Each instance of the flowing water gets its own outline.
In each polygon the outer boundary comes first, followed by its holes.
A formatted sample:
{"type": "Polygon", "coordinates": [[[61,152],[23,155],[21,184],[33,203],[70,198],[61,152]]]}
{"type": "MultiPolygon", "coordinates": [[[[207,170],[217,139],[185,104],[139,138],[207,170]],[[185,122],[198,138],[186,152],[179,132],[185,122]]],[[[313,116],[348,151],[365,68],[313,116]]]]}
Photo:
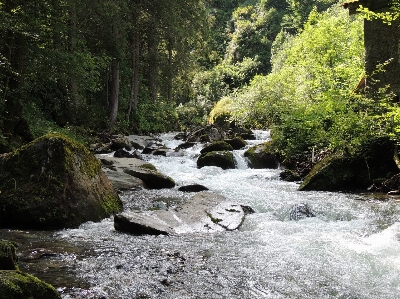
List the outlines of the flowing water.
{"type": "MultiPolygon", "coordinates": [[[[166,157],[146,156],[147,160],[156,166],[159,171],[172,177],[179,186],[196,183],[204,185],[213,191],[241,204],[250,206],[257,212],[247,216],[241,228],[235,231],[212,234],[187,234],[171,236],[134,236],[114,231],[112,217],[99,223],[85,223],[80,228],[53,232],[35,232],[0,230],[0,237],[17,240],[20,244],[21,268],[55,285],[65,298],[241,298],[319,298],[364,299],[400,298],[400,207],[395,197],[361,194],[297,191],[298,184],[279,181],[279,170],[263,170],[248,169],[243,159],[243,151],[234,151],[238,169],[225,170],[215,167],[196,168],[196,158],[201,148],[197,146],[179,155],[166,157]],[[316,212],[316,217],[293,221],[289,219],[290,208],[297,203],[306,203],[316,212]]],[[[122,197],[126,209],[138,210],[151,208],[155,201],[163,201],[168,207],[187,199],[189,195],[180,192],[176,189],[152,191],[141,190],[125,193],[122,197]]],[[[170,134],[161,136],[167,146],[174,148],[180,143],[170,134]]],[[[268,139],[268,134],[257,132],[260,139],[268,139]]]]}

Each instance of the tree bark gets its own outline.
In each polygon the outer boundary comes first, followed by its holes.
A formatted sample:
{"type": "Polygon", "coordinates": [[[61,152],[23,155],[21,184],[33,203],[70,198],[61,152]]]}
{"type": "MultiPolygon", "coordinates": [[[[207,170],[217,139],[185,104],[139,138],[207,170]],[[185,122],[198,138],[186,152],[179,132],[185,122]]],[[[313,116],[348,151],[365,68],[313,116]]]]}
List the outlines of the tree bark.
{"type": "Polygon", "coordinates": [[[168,49],[168,68],[169,66],[168,73],[168,99],[169,103],[172,103],[173,84],[173,60],[172,45],[170,41],[168,49]]]}
{"type": "MultiPolygon", "coordinates": [[[[78,86],[74,70],[75,66],[73,64],[70,66],[69,81],[69,89],[71,101],[69,106],[68,117],[73,125],[77,120],[78,104],[79,106],[78,99],[78,86]]],[[[77,25],[78,19],[77,15],[76,4],[74,0],[70,1],[69,20],[69,50],[70,54],[74,55],[76,50],[77,40],[77,25]]]]}
{"type": "Polygon", "coordinates": [[[119,73],[119,62],[115,60],[113,62],[111,66],[111,82],[110,91],[109,114],[109,131],[111,132],[115,124],[117,119],[118,109],[119,87],[119,80],[120,82],[119,73]]]}
{"type": "Polygon", "coordinates": [[[149,59],[150,57],[149,68],[150,73],[149,76],[149,84],[153,102],[157,102],[157,77],[158,65],[157,45],[158,47],[157,40],[157,34],[156,29],[154,24],[152,24],[152,26],[150,30],[149,43],[149,59]]]}
{"type": "Polygon", "coordinates": [[[131,96],[129,108],[128,113],[128,123],[133,109],[134,114],[136,112],[138,104],[139,82],[139,71],[140,63],[139,65],[140,55],[140,35],[138,17],[136,19],[136,26],[134,35],[134,39],[132,45],[132,73],[131,92],[131,96]]]}

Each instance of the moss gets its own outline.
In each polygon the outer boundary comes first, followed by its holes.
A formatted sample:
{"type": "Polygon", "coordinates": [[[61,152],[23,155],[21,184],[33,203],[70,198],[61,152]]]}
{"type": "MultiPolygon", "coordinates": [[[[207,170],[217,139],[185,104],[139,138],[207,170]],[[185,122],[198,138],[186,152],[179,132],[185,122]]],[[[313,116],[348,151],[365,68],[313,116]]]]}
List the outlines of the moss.
{"type": "Polygon", "coordinates": [[[117,194],[109,194],[102,197],[101,202],[102,207],[106,213],[108,215],[112,215],[117,213],[121,211],[123,207],[122,201],[119,198],[117,194]]]}
{"type": "Polygon", "coordinates": [[[217,224],[222,221],[222,219],[216,218],[213,217],[211,213],[207,213],[207,215],[211,220],[213,223],[217,224]]]}
{"type": "Polygon", "coordinates": [[[235,167],[233,155],[231,152],[227,151],[214,151],[212,152],[208,152],[203,154],[198,158],[197,163],[198,168],[201,168],[205,166],[215,166],[220,167],[225,170],[228,169],[234,169],[235,167]]]}
{"type": "Polygon", "coordinates": [[[18,270],[18,259],[16,253],[16,247],[14,243],[8,241],[4,241],[0,240],[0,270],[18,270]]]}
{"type": "Polygon", "coordinates": [[[0,270],[0,299],[27,299],[31,298],[50,299],[55,299],[61,298],[57,291],[49,284],[43,282],[37,278],[29,274],[18,271],[14,271],[0,270]]]}
{"type": "Polygon", "coordinates": [[[157,170],[155,166],[149,163],[146,163],[139,166],[139,168],[141,168],[154,171],[157,172],[157,170]]]}
{"type": "Polygon", "coordinates": [[[361,190],[366,188],[372,184],[368,167],[365,158],[360,156],[350,157],[341,153],[337,153],[327,157],[320,162],[316,164],[310,172],[304,179],[298,190],[338,191],[339,190],[361,190]]]}
{"type": "Polygon", "coordinates": [[[274,152],[274,147],[271,141],[264,143],[252,147],[247,150],[244,154],[245,157],[249,159],[251,167],[257,169],[265,168],[269,168],[276,169],[279,165],[279,161],[277,157],[274,152]]]}
{"type": "Polygon", "coordinates": [[[111,214],[105,214],[109,211],[115,212],[121,201],[113,202],[112,198],[117,199],[113,194],[101,201],[103,195],[112,192],[112,188],[101,169],[101,163],[89,150],[82,145],[62,135],[54,133],[46,135],[30,143],[15,151],[0,158],[0,203],[3,208],[0,212],[0,227],[8,226],[38,228],[52,228],[75,227],[88,220],[97,221],[103,217],[111,214]],[[71,213],[78,216],[71,218],[71,213]]]}
{"type": "Polygon", "coordinates": [[[224,141],[216,141],[203,148],[200,152],[202,154],[215,151],[233,151],[233,147],[231,145],[224,141]]]}

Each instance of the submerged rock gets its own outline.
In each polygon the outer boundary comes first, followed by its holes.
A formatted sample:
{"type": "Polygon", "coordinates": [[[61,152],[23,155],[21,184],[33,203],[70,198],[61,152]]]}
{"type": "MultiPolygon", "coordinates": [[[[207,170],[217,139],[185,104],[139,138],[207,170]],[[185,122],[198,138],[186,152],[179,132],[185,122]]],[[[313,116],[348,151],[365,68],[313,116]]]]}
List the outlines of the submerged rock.
{"type": "Polygon", "coordinates": [[[208,192],[201,192],[190,198],[184,205],[168,210],[158,210],[139,213],[129,212],[124,212],[114,217],[114,226],[116,230],[136,234],[175,234],[199,232],[214,232],[228,230],[234,230],[240,227],[245,218],[245,213],[240,205],[226,200],[225,197],[208,192]]]}
{"type": "Polygon", "coordinates": [[[50,229],[76,227],[87,221],[98,221],[122,210],[122,203],[105,174],[101,169],[101,163],[83,146],[60,134],[49,134],[31,142],[18,150],[0,157],[0,215],[0,227],[12,227],[39,228],[50,229]]]}
{"type": "Polygon", "coordinates": [[[300,204],[295,204],[292,208],[290,212],[290,220],[298,220],[309,217],[313,217],[317,216],[315,214],[309,206],[305,203],[298,203],[300,204]]]}

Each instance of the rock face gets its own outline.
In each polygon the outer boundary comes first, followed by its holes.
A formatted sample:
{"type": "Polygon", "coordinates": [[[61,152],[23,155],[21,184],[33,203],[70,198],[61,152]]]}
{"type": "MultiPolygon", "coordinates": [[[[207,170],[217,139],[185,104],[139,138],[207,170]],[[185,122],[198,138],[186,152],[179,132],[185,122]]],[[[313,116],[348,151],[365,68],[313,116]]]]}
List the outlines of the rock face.
{"type": "Polygon", "coordinates": [[[165,234],[163,235],[201,232],[215,232],[229,230],[234,230],[240,227],[245,217],[245,213],[242,207],[238,204],[227,201],[223,196],[218,195],[208,192],[200,192],[190,199],[183,205],[174,209],[143,212],[142,213],[126,212],[119,214],[114,217],[114,226],[116,230],[122,231],[138,235],[145,234],[165,234]]]}
{"type": "Polygon", "coordinates": [[[31,275],[16,270],[12,271],[8,270],[0,270],[0,299],[34,299],[38,298],[43,299],[59,299],[61,298],[57,291],[50,285],[41,281],[37,278],[31,275]]]}
{"type": "Polygon", "coordinates": [[[397,173],[398,169],[393,159],[394,149],[394,144],[389,140],[383,138],[372,141],[368,146],[368,148],[364,149],[363,153],[355,156],[350,156],[345,153],[337,153],[327,157],[315,165],[311,171],[304,179],[299,189],[304,190],[333,191],[342,191],[365,190],[372,185],[375,179],[386,177],[388,173],[397,173]]]}
{"type": "Polygon", "coordinates": [[[270,142],[265,142],[267,143],[260,144],[253,147],[252,147],[244,153],[244,155],[249,161],[249,165],[251,168],[258,169],[266,168],[275,169],[279,167],[279,161],[277,157],[272,153],[270,151],[270,142]]]}
{"type": "Polygon", "coordinates": [[[197,168],[201,168],[205,166],[216,166],[221,168],[225,170],[228,169],[234,169],[235,167],[234,158],[232,153],[228,151],[211,151],[213,152],[208,152],[200,156],[197,161],[197,168]]]}
{"type": "Polygon", "coordinates": [[[51,229],[60,228],[76,227],[87,221],[98,221],[122,210],[122,202],[114,191],[111,184],[101,169],[100,161],[83,146],[60,134],[50,134],[40,138],[13,152],[0,156],[0,207],[0,227],[18,227],[51,229]]]}
{"type": "Polygon", "coordinates": [[[18,270],[18,259],[16,253],[16,249],[13,243],[6,241],[4,241],[0,240],[0,270],[18,270]]]}

